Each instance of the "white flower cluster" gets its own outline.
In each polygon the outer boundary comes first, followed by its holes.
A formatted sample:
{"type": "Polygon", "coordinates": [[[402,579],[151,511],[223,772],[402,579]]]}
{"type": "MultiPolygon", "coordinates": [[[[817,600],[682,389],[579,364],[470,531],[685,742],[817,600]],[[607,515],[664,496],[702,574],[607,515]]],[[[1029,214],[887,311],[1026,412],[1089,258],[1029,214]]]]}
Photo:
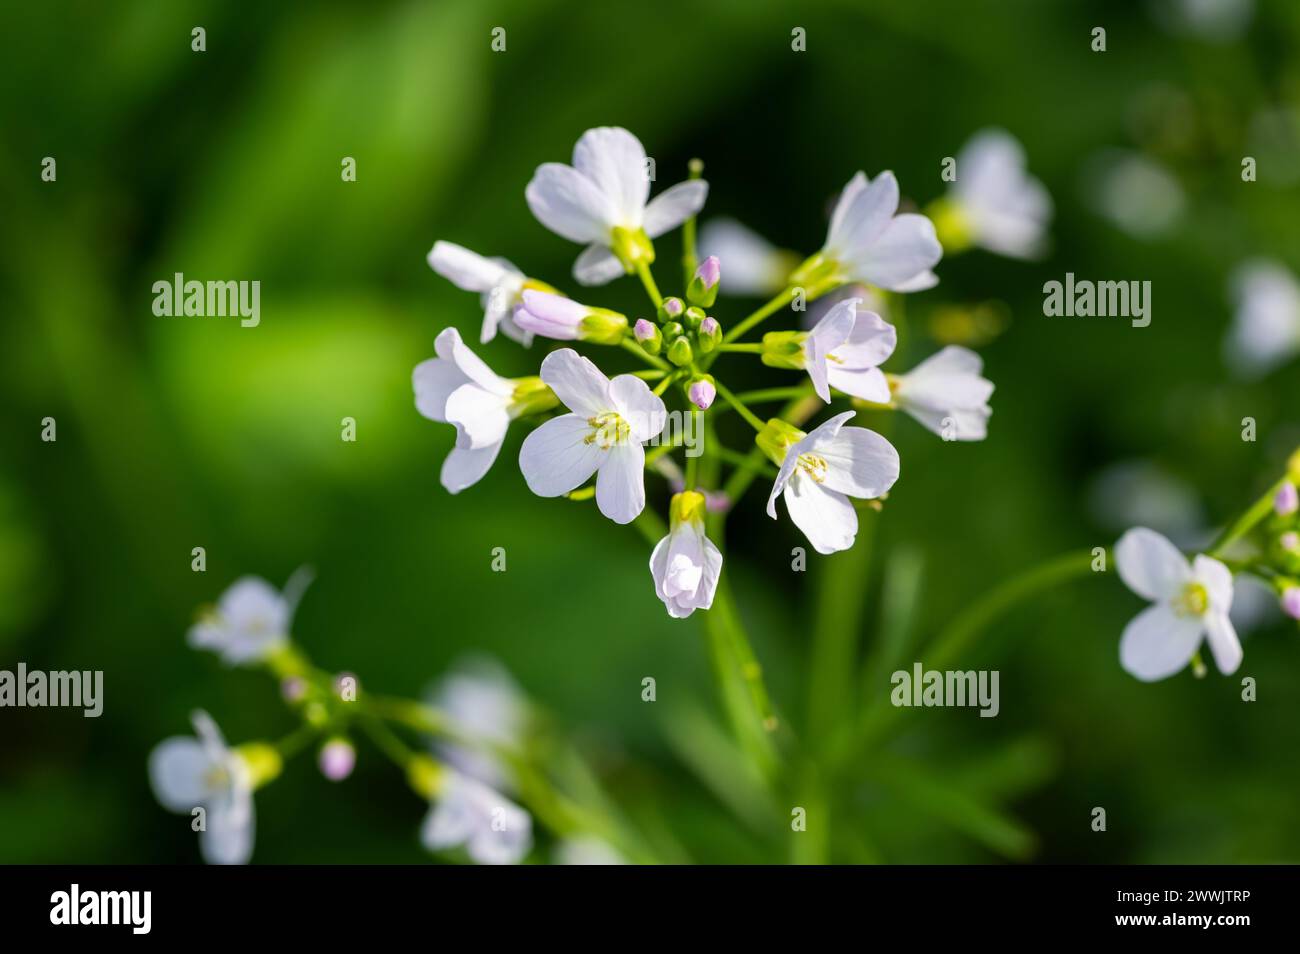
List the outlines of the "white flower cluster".
{"type": "MultiPolygon", "coordinates": [[[[572,271],[579,285],[600,286],[624,274],[639,276],[651,300],[654,317],[637,319],[571,299],[509,263],[439,240],[428,255],[431,268],[461,288],[483,296],[482,344],[493,340],[498,329],[527,346],[536,338],[620,347],[649,364],[648,370],[611,377],[568,346],[545,355],[537,377],[507,380],[494,374],[449,327],[437,335],[435,357],[416,366],[413,377],[416,407],[423,416],[456,427],[455,445],[442,467],[442,484],[454,494],[481,480],[497,457],[511,421],[524,418],[537,425],[523,440],[518,462],[527,486],[539,496],[594,495],[599,512],[622,525],[637,519],[645,508],[646,443],[661,438],[669,413],[662,395],[680,395],[685,414],[706,414],[719,396],[756,429],[756,447],[779,469],[766,508],[774,519],[779,495],[792,519],[819,553],[833,553],[853,545],[859,521],[851,498],[872,500],[886,495],[899,477],[899,456],[888,440],[871,430],[846,424],[856,411],[840,412],[807,433],[779,416],[762,421],[711,372],[716,358],[728,353],[757,355],[766,366],[807,373],[806,391],[827,404],[844,397],[861,407],[901,409],[947,440],[971,441],[985,438],[993,389],[975,352],[949,345],[903,375],[882,371],[898,343],[896,329],[859,296],[831,306],[812,329],[768,332],[759,344],[735,340],[796,299],[811,300],[855,284],[868,296],[921,291],[938,283],[933,269],[944,253],[932,221],[924,215],[899,211],[900,190],[893,173],[854,174],[835,205],[823,247],[801,262],[768,246],[739,226],[732,226],[733,250],[698,263],[683,297],[662,297],[649,268],[655,259],[654,239],[692,220],[704,205],[709,186],[696,176],[651,197],[646,152],[637,137],[619,127],[586,131],[574,148],[572,164],[541,165],[524,192],[529,207],[543,226],[585,247],[572,271]],[[733,252],[739,287],[776,293],[776,298],[723,334],[722,322],[709,313],[733,252]]],[[[954,190],[944,215],[988,247],[1023,255],[1039,245],[1051,205],[1040,185],[1023,174],[1023,154],[1008,136],[989,136],[969,146],[970,179],[954,190]]],[[[674,618],[710,607],[724,557],[705,535],[705,515],[719,488],[698,486],[690,466],[669,506],[669,530],[649,558],[655,592],[674,618]]],[[[666,459],[657,470],[682,473],[666,459]]]]}

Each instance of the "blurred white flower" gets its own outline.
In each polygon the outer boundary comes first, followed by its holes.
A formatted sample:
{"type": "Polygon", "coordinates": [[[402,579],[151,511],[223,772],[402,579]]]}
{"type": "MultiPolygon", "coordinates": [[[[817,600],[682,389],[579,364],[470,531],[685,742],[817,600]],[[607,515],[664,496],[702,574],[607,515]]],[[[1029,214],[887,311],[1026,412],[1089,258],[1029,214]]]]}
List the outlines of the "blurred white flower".
{"type": "Polygon", "coordinates": [[[653,262],[651,240],[679,226],[703,207],[709,189],[706,182],[698,179],[681,182],[669,188],[647,204],[651,179],[642,142],[625,128],[601,127],[587,130],[575,145],[572,166],[552,162],[539,166],[526,189],[526,200],[535,217],[552,231],[571,241],[588,244],[573,266],[574,278],[583,285],[602,285],[632,270],[636,261],[653,262]]]}
{"type": "Polygon", "coordinates": [[[499,329],[509,337],[526,346],[531,344],[532,334],[518,327],[511,316],[526,287],[553,291],[549,286],[529,279],[505,258],[487,258],[453,243],[438,240],[426,258],[432,270],[464,290],[480,293],[481,303],[485,310],[480,339],[481,343],[488,343],[495,337],[499,329]]]}
{"type": "Polygon", "coordinates": [[[1089,510],[1096,521],[1108,530],[1118,531],[1135,526],[1148,527],[1168,537],[1181,547],[1192,548],[1208,540],[1204,511],[1196,492],[1185,482],[1150,460],[1127,460],[1114,463],[1103,469],[1091,483],[1087,495],[1089,510]]]}
{"type": "Polygon", "coordinates": [[[849,497],[875,499],[888,492],[899,476],[899,457],[894,447],[882,436],[864,428],[843,426],[856,412],[840,413],[807,434],[776,418],[757,437],[758,444],[780,469],[769,497],[767,513],[776,520],[776,498],[781,494],[791,518],[819,553],[828,554],[852,547],[858,527],[858,517],[849,497]]]}
{"type": "Polygon", "coordinates": [[[158,801],[170,811],[189,815],[197,808],[203,808],[204,825],[199,834],[201,854],[209,864],[246,864],[251,857],[254,838],[254,810],[252,797],[255,779],[253,767],[237,752],[228,747],[213,720],[204,711],[195,711],[191,717],[197,737],[172,737],[161,742],[150,754],[148,766],[151,785],[158,801]]]}
{"type": "Polygon", "coordinates": [[[515,308],[514,321],[518,326],[532,333],[556,340],[580,340],[616,346],[625,337],[628,326],[627,316],[605,309],[587,306],[561,295],[528,289],[523,292],[521,304],[515,308]]]}
{"type": "Polygon", "coordinates": [[[620,524],[628,523],[641,513],[645,503],[644,476],[645,455],[642,443],[661,433],[668,417],[664,403],[641,379],[627,373],[609,380],[591,361],[568,348],[548,354],[541,365],[541,378],[572,412],[550,419],[526,437],[520,452],[519,464],[529,488],[540,497],[556,497],[574,490],[596,473],[596,501],[601,513],[620,524]]]}
{"type": "Polygon", "coordinates": [[[1300,285],[1292,272],[1279,262],[1267,260],[1253,260],[1238,266],[1230,281],[1230,294],[1235,304],[1234,321],[1225,342],[1226,357],[1231,367],[1239,374],[1249,377],[1260,376],[1291,359],[1300,351],[1300,285]]]}
{"type": "Polygon", "coordinates": [[[188,642],[193,648],[215,651],[228,665],[245,665],[259,662],[288,643],[292,617],[301,596],[311,579],[311,571],[303,567],[291,577],[283,592],[277,590],[263,579],[251,576],[240,578],[224,592],[213,609],[207,613],[188,631],[188,642]]]}
{"type": "Polygon", "coordinates": [[[512,786],[512,776],[506,764],[491,749],[496,748],[514,749],[518,747],[527,725],[528,705],[525,696],[505,668],[493,659],[480,656],[459,661],[434,687],[429,695],[430,703],[447,716],[458,732],[469,744],[439,742],[436,747],[443,760],[462,772],[494,788],[506,788],[512,786]]]}
{"type": "Polygon", "coordinates": [[[1166,233],[1182,218],[1186,203],[1182,187],[1174,176],[1158,163],[1138,153],[1120,150],[1106,150],[1093,157],[1084,172],[1084,198],[1095,212],[1135,238],[1150,240],[1166,233]]]}
{"type": "Polygon", "coordinates": [[[978,354],[960,346],[950,345],[925,360],[907,373],[890,379],[893,400],[896,405],[930,430],[947,440],[976,441],[985,439],[991,410],[988,403],[995,386],[982,376],[983,363],[978,354]]]}
{"type": "Polygon", "coordinates": [[[446,769],[446,775],[421,829],[421,842],[429,851],[442,851],[463,846],[471,859],[480,864],[515,864],[522,860],[532,848],[531,817],[527,812],[488,786],[451,769],[446,769]]]}
{"type": "Polygon", "coordinates": [[[897,292],[920,291],[934,286],[939,281],[931,270],[942,257],[942,249],[930,220],[922,215],[911,213],[898,214],[899,188],[892,171],[884,171],[872,182],[860,170],[845,187],[834,209],[825,243],[821,251],[804,263],[790,278],[790,284],[822,286],[821,291],[848,282],[862,282],[897,292]]]}
{"type": "Polygon", "coordinates": [[[1153,604],[1128,623],[1120,642],[1120,660],[1124,669],[1142,681],[1155,681],[1172,675],[1186,666],[1206,638],[1219,669],[1225,674],[1235,673],[1242,659],[1241,646],[1229,616],[1233,600],[1233,579],[1231,571],[1218,559],[1199,554],[1191,564],[1168,539],[1148,528],[1135,528],[1126,532],[1115,547],[1115,562],[1120,577],[1129,589],[1153,604]]]}
{"type": "Polygon", "coordinates": [[[1017,258],[1030,259],[1041,257],[1046,249],[1047,229],[1052,217],[1053,203],[1043,184],[1027,172],[1024,150],[1018,140],[1003,130],[988,129],[975,134],[957,155],[956,177],[948,196],[959,222],[958,227],[975,244],[995,253],[1017,258]]]}
{"type": "Polygon", "coordinates": [[[1254,13],[1254,0],[1150,0],[1151,9],[1155,20],[1171,32],[1192,34],[1205,41],[1222,44],[1231,42],[1239,38],[1249,26],[1254,13]]]}
{"type": "Polygon", "coordinates": [[[444,487],[453,495],[478,482],[492,466],[504,441],[510,421],[522,415],[548,409],[556,404],[554,396],[539,378],[506,379],[497,375],[465,345],[456,328],[447,328],[440,333],[435,342],[436,357],[422,362],[414,368],[412,378],[417,410],[424,416],[437,422],[454,424],[457,433],[455,445],[444,462],[440,478],[444,487]]]}
{"type": "Polygon", "coordinates": [[[784,289],[789,275],[799,264],[799,258],[795,253],[778,248],[760,235],[734,219],[726,218],[714,218],[704,223],[701,227],[697,243],[700,256],[715,256],[726,266],[720,285],[721,292],[735,296],[769,297],[784,289]]]}
{"type": "Polygon", "coordinates": [[[656,593],[665,605],[670,616],[677,618],[688,618],[697,609],[710,609],[723,563],[722,552],[705,536],[704,523],[706,508],[706,498],[698,492],[688,491],[673,495],[670,507],[670,531],[654,548],[649,562],[656,593]]]}
{"type": "Polygon", "coordinates": [[[554,864],[567,866],[580,865],[602,866],[627,864],[626,860],[606,841],[595,836],[586,835],[563,839],[555,848],[554,864]]]}

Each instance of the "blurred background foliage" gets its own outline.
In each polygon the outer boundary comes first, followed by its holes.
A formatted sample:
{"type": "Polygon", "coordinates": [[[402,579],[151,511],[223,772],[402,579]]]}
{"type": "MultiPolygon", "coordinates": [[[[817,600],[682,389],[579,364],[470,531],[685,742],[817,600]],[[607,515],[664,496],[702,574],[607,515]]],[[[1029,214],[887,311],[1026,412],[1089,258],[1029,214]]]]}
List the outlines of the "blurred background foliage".
{"type": "MultiPolygon", "coordinates": [[[[527,212],[522,190],[537,163],[565,160],[582,129],[623,124],[642,138],[666,185],[698,154],[713,188],[706,213],[734,215],[784,246],[810,252],[822,242],[827,204],[855,170],[893,169],[917,206],[941,194],[940,163],[980,127],[1003,126],[1019,138],[1058,206],[1051,257],[1029,265],[974,252],[940,264],[941,286],[909,300],[911,358],[926,354],[943,309],[995,302],[1001,331],[982,351],[997,389],[988,442],[947,445],[905,419],[892,426],[904,474],[875,527],[874,559],[831,597],[861,602],[860,637],[870,652],[890,633],[906,666],[938,628],[1000,581],[1064,551],[1114,543],[1130,490],[1092,490],[1114,465],[1137,460],[1180,483],[1211,531],[1256,497],[1299,441],[1296,367],[1240,384],[1223,367],[1227,275],[1242,259],[1263,254],[1300,267],[1299,6],[1287,0],[1248,2],[1245,23],[1197,33],[1160,2],[654,2],[94,3],[6,3],[0,33],[0,194],[3,198],[0,310],[0,668],[104,669],[103,718],[66,710],[0,710],[0,862],[160,862],[198,858],[188,818],[166,814],[149,795],[144,759],[158,739],[187,730],[190,709],[207,708],[234,741],[279,735],[293,726],[270,682],[185,648],[193,611],[246,572],[281,583],[303,562],[317,568],[294,631],[320,666],[357,672],[365,685],[414,695],[467,650],[491,652],[572,731],[639,825],[671,833],[683,859],[745,862],[793,858],[784,806],[766,833],[732,809],[747,796],[707,754],[721,723],[699,620],[671,621],[651,591],[645,542],[580,504],[530,496],[514,466],[517,431],[486,481],[454,499],[436,481],[452,433],[414,412],[409,373],[448,323],[476,339],[481,310],[423,262],[435,238],[453,240],[568,288],[576,247],[547,233],[527,212]],[[190,278],[260,279],[262,324],[153,316],[151,283],[180,271],[190,278]],[[1153,323],[1042,317],[1042,283],[1065,275],[1153,282],[1153,323]],[[1178,186],[1174,214],[1142,209],[1143,189],[1106,211],[1096,169],[1116,153],[1158,163],[1178,186]],[[1240,181],[1241,156],[1259,158],[1259,182],[1240,181]],[[58,183],[39,181],[41,157],[57,158],[58,183]],[[341,157],[357,158],[358,182],[340,182],[341,157]],[[191,27],[207,28],[207,53],[190,51],[191,27]],[[640,701],[645,675],[658,679],[658,703],[640,701]],[[343,416],[358,420],[355,444],[338,439],[343,416]],[[192,547],[207,549],[207,573],[190,572],[192,547]],[[38,439],[44,416],[57,418],[57,443],[38,439]],[[492,27],[507,28],[507,52],[489,50],[492,27]],[[1107,28],[1107,52],[1090,51],[1092,27],[1107,28]],[[791,52],[791,27],[807,29],[807,52],[791,52]],[[508,551],[508,573],[489,571],[496,546],[508,551]],[[1241,440],[1245,416],[1258,420],[1258,441],[1241,440]]],[[[1237,678],[1183,676],[1143,686],[1118,668],[1117,639],[1139,602],[1112,575],[1065,585],[1006,615],[956,665],[1001,670],[1001,714],[912,709],[830,794],[836,819],[819,853],[836,861],[1294,862],[1300,849],[1296,630],[1276,620],[1248,635],[1242,674],[1259,680],[1259,701],[1244,705],[1237,678]],[[1107,808],[1108,832],[1090,830],[1092,807],[1107,808]]],[[[333,786],[303,757],[260,796],[256,861],[420,861],[420,805],[373,749],[364,748],[354,780],[333,786]]],[[[813,602],[832,559],[811,554],[807,574],[790,573],[793,525],[768,521],[755,490],[729,521],[728,571],[784,718],[803,725],[813,602]]],[[[503,374],[532,373],[540,356],[498,338],[483,354],[503,374]]],[[[639,287],[623,280],[597,299],[610,307],[642,308],[639,287]]],[[[660,284],[675,284],[673,238],[660,247],[660,284]]],[[[737,390],[771,379],[730,358],[737,390]]],[[[888,693],[888,672],[863,677],[868,698],[888,693]]],[[[725,325],[750,309],[734,301],[714,309],[725,325]]],[[[666,506],[662,485],[651,478],[651,506],[666,506]]]]}

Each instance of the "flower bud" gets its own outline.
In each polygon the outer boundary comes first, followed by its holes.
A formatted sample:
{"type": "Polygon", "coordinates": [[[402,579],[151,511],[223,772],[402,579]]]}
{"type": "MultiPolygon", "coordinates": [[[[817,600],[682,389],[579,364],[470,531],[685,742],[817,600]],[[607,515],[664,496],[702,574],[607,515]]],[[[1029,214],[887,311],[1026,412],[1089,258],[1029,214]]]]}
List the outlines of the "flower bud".
{"type": "Polygon", "coordinates": [[[1293,531],[1289,531],[1281,535],[1278,542],[1281,549],[1287,553],[1295,553],[1300,550],[1300,533],[1293,531]]]}
{"type": "Polygon", "coordinates": [[[712,317],[705,317],[698,328],[698,340],[701,352],[707,354],[715,350],[722,340],[722,331],[719,323],[712,317]]]}
{"type": "Polygon", "coordinates": [[[1292,586],[1286,587],[1281,598],[1281,607],[1285,613],[1295,619],[1300,620],[1300,586],[1292,586]]]}
{"type": "Polygon", "coordinates": [[[711,376],[704,376],[693,381],[688,389],[688,398],[699,410],[707,410],[712,404],[716,396],[717,392],[711,376]]]}
{"type": "Polygon", "coordinates": [[[306,696],[308,687],[306,681],[298,676],[289,676],[282,680],[280,687],[283,699],[289,703],[296,703],[302,701],[306,696]]]}
{"type": "Polygon", "coordinates": [[[1288,516],[1295,513],[1300,507],[1300,495],[1297,491],[1296,485],[1289,480],[1282,483],[1275,495],[1273,504],[1276,514],[1280,516],[1288,516]]]}
{"type": "Polygon", "coordinates": [[[720,277],[720,264],[717,256],[708,256],[698,267],[688,287],[687,298],[692,304],[706,308],[710,307],[715,303],[720,277]]]}
{"type": "Polygon", "coordinates": [[[685,324],[693,330],[698,328],[702,322],[707,316],[703,309],[695,306],[686,309],[685,318],[685,324]]]}
{"type": "Polygon", "coordinates": [[[645,352],[651,355],[658,355],[663,345],[663,336],[658,326],[645,319],[637,319],[633,329],[634,337],[645,352]]]}
{"type": "Polygon", "coordinates": [[[670,343],[685,333],[685,330],[681,323],[676,321],[670,321],[663,326],[663,332],[665,339],[670,343]]]}
{"type": "Polygon", "coordinates": [[[674,340],[668,350],[667,357],[671,363],[679,367],[683,367],[691,364],[693,357],[693,352],[689,341],[683,335],[674,340]]]}
{"type": "Polygon", "coordinates": [[[330,781],[338,782],[348,778],[355,767],[356,750],[346,738],[336,737],[327,741],[320,749],[318,763],[322,775],[330,781]]]}
{"type": "Polygon", "coordinates": [[[680,298],[674,297],[664,299],[658,310],[658,317],[661,322],[666,322],[678,319],[682,316],[685,310],[685,304],[680,298]]]}
{"type": "Polygon", "coordinates": [[[804,368],[806,363],[803,348],[803,343],[807,336],[807,332],[791,331],[771,332],[764,335],[762,343],[761,361],[767,366],[781,369],[796,370],[804,368]]]}
{"type": "Polygon", "coordinates": [[[624,337],[629,323],[624,315],[602,308],[592,308],[579,324],[578,336],[579,340],[600,344],[612,345],[620,343],[624,337]]]}

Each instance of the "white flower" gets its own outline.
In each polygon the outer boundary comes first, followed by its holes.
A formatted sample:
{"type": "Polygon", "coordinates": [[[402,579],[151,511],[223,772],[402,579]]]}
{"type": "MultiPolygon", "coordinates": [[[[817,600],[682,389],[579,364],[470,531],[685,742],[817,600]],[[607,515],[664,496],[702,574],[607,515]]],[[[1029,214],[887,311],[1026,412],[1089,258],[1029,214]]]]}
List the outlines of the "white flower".
{"type": "Polygon", "coordinates": [[[1156,681],[1180,671],[1193,658],[1205,635],[1218,668],[1226,675],[1235,672],[1242,660],[1242,650],[1229,616],[1233,598],[1232,572],[1219,560],[1200,554],[1190,563],[1168,539],[1146,527],[1128,530],[1115,547],[1115,563],[1122,581],[1135,593],[1153,603],[1126,626],[1119,646],[1122,667],[1141,681],[1156,681]]]}
{"type": "Polygon", "coordinates": [[[205,712],[197,711],[191,716],[198,738],[175,737],[164,740],[151,752],[148,765],[151,784],[158,801],[170,811],[187,814],[200,807],[204,809],[205,827],[200,830],[200,849],[205,860],[212,864],[246,864],[251,857],[254,837],[253,768],[241,755],[228,747],[214,722],[205,712]]]}
{"type": "Polygon", "coordinates": [[[974,243],[990,251],[1012,257],[1029,259],[1041,256],[1046,248],[1046,231],[1054,210],[1051,197],[1040,181],[1026,173],[1024,149],[1016,139],[1002,130],[991,129],[982,131],[973,136],[958,154],[956,164],[957,177],[949,194],[963,226],[974,243]]]}
{"type": "Polygon", "coordinates": [[[615,848],[603,839],[589,834],[563,839],[555,848],[554,863],[559,865],[574,866],[582,865],[593,866],[609,866],[624,865],[628,863],[615,848]]]}
{"type": "Polygon", "coordinates": [[[463,845],[471,859],[480,864],[515,864],[526,856],[532,845],[531,818],[527,812],[486,785],[452,770],[448,770],[438,795],[423,823],[421,833],[422,844],[430,851],[442,851],[463,845]]]}
{"type": "Polygon", "coordinates": [[[833,212],[826,241],[821,251],[803,264],[790,279],[791,285],[811,285],[823,291],[847,282],[863,282],[897,292],[920,291],[934,286],[939,281],[931,270],[943,255],[932,221],[921,214],[897,214],[900,190],[892,172],[885,171],[872,181],[859,171],[844,189],[833,212]]]}
{"type": "Polygon", "coordinates": [[[556,340],[580,340],[615,346],[626,337],[628,322],[626,316],[610,310],[583,305],[562,295],[529,289],[523,292],[521,304],[515,308],[514,321],[523,330],[556,340]]]}
{"type": "Polygon", "coordinates": [[[831,400],[829,388],[833,387],[846,394],[876,403],[889,403],[890,391],[885,375],[877,367],[892,354],[897,340],[896,330],[875,312],[857,310],[862,300],[853,298],[841,302],[832,308],[807,335],[802,344],[804,364],[813,382],[816,393],[828,404],[831,400]]]}
{"type": "Polygon", "coordinates": [[[1291,271],[1277,261],[1257,260],[1243,264],[1235,271],[1231,283],[1232,294],[1236,304],[1234,322],[1226,343],[1227,358],[1237,371],[1246,376],[1262,375],[1295,356],[1300,350],[1300,285],[1291,271]]]}
{"type": "Polygon", "coordinates": [[[587,130],[575,145],[572,166],[556,163],[541,164],[525,190],[528,205],[541,224],[565,238],[588,246],[574,264],[573,275],[583,285],[602,285],[633,269],[636,261],[653,262],[653,249],[649,240],[664,234],[697,213],[706,201],[708,186],[703,180],[690,180],[672,186],[647,204],[650,180],[645,150],[639,140],[624,128],[604,127],[587,130]]]}
{"type": "Polygon", "coordinates": [[[864,428],[843,426],[856,412],[850,411],[839,414],[807,434],[778,419],[772,419],[757,439],[759,445],[780,468],[767,503],[767,514],[776,520],[776,497],[782,494],[791,518],[819,553],[828,554],[852,547],[858,527],[858,517],[849,497],[876,498],[886,494],[899,477],[899,457],[894,447],[882,436],[864,428]]]}
{"type": "Polygon", "coordinates": [[[645,507],[643,442],[661,433],[666,422],[666,406],[640,378],[627,374],[608,379],[592,362],[568,348],[550,353],[541,364],[541,378],[572,412],[547,421],[527,437],[521,449],[519,463],[529,488],[541,497],[557,497],[576,489],[597,472],[596,500],[601,513],[620,524],[631,522],[645,507]]]}
{"type": "Polygon", "coordinates": [[[481,303],[485,309],[480,341],[485,344],[493,340],[499,328],[509,337],[526,346],[531,345],[532,335],[516,326],[512,317],[513,308],[519,303],[524,287],[547,288],[543,284],[530,280],[505,258],[486,258],[461,246],[445,241],[437,241],[427,256],[427,261],[433,270],[463,290],[481,293],[481,303]]]}
{"type": "Polygon", "coordinates": [[[770,296],[786,288],[786,279],[800,262],[795,254],[776,247],[760,235],[734,219],[717,217],[701,225],[698,241],[699,256],[716,256],[725,266],[719,290],[726,294],[738,296],[770,296]]]}
{"type": "Polygon", "coordinates": [[[702,494],[689,491],[674,495],[670,507],[670,532],[655,547],[650,558],[650,566],[656,592],[673,618],[687,618],[697,609],[710,609],[723,562],[721,551],[705,536],[704,523],[707,502],[702,494]]]}
{"type": "Polygon", "coordinates": [[[435,342],[436,357],[420,363],[413,371],[413,385],[417,410],[431,420],[455,425],[457,433],[455,445],[444,462],[440,480],[448,491],[454,494],[474,484],[484,476],[498,455],[510,421],[519,416],[544,410],[555,405],[554,398],[538,378],[508,379],[496,375],[466,346],[455,328],[447,328],[439,334],[435,342]]]}
{"type": "Polygon", "coordinates": [[[462,772],[495,788],[505,787],[512,781],[507,767],[490,749],[494,747],[516,748],[527,724],[528,707],[522,692],[506,670],[494,660],[487,657],[475,657],[461,662],[436,685],[429,697],[431,704],[445,714],[468,744],[440,743],[437,748],[443,759],[462,772]]]}
{"type": "Polygon", "coordinates": [[[926,427],[946,440],[971,441],[984,440],[991,409],[987,403],[995,386],[982,377],[982,360],[976,353],[960,346],[947,346],[921,363],[908,373],[891,379],[894,404],[926,427]]]}
{"type": "Polygon", "coordinates": [[[258,662],[288,643],[291,620],[298,601],[311,578],[310,570],[298,570],[281,593],[261,578],[249,576],[237,580],[220,597],[216,606],[189,630],[188,641],[193,648],[217,651],[228,665],[240,665],[258,662]]]}

